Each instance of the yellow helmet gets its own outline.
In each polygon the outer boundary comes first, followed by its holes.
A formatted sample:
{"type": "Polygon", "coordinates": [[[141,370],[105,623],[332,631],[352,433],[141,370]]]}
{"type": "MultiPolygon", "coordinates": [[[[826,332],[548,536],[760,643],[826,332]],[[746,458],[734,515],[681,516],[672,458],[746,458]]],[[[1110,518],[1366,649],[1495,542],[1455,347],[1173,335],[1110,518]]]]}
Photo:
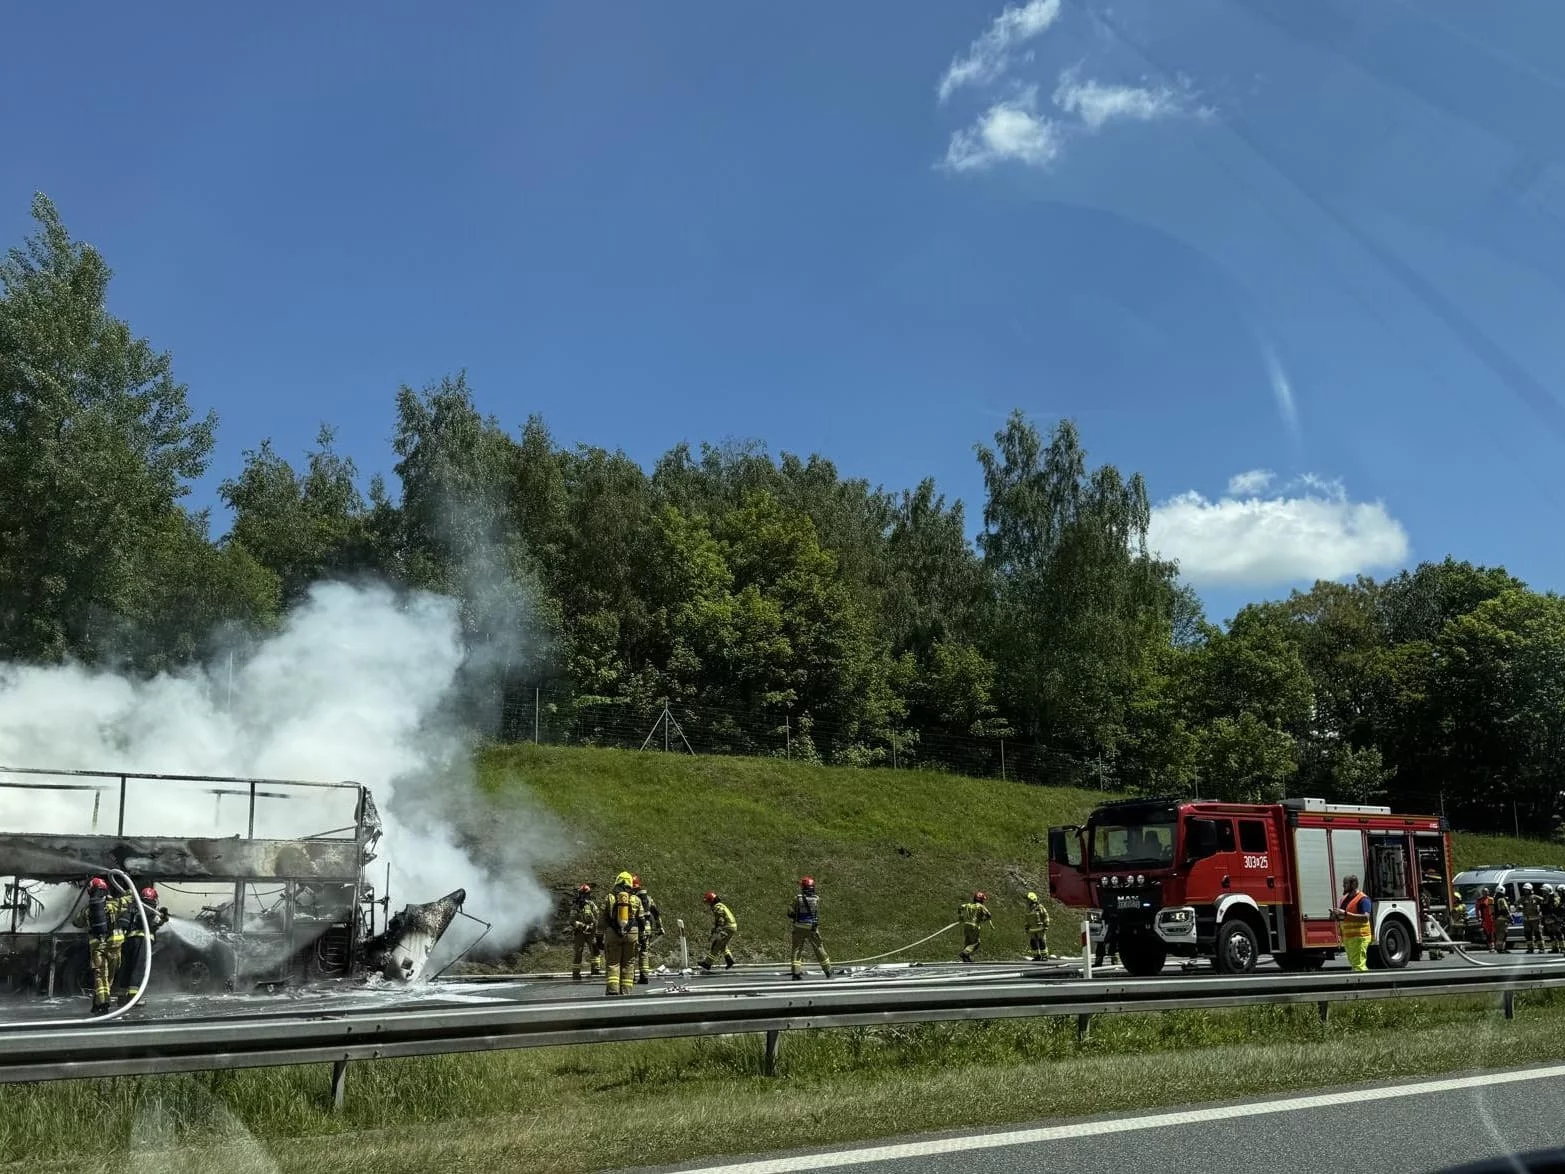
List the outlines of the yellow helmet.
{"type": "Polygon", "coordinates": [[[632,874],[627,871],[622,871],[615,877],[615,883],[618,887],[620,885],[631,888],[633,879],[632,874]]]}
{"type": "Polygon", "coordinates": [[[1030,902],[1038,902],[1038,895],[1034,892],[1028,892],[1026,895],[1026,900],[1030,902]]]}

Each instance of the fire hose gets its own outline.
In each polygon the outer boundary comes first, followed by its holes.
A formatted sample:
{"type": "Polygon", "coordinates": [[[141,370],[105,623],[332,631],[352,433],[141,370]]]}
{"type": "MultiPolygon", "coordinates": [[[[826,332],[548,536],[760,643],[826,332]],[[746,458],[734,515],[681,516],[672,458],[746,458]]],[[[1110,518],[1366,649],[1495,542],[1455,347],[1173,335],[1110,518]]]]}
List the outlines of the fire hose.
{"type": "Polygon", "coordinates": [[[875,955],[864,958],[848,960],[833,963],[833,968],[843,966],[856,965],[876,961],[902,953],[915,948],[945,933],[961,924],[960,922],[953,922],[919,940],[904,946],[875,955]]]}
{"type": "MultiPolygon", "coordinates": [[[[1504,964],[1481,960],[1472,956],[1464,944],[1456,942],[1438,922],[1431,919],[1426,924],[1425,929],[1426,937],[1434,930],[1439,936],[1437,944],[1445,946],[1468,963],[1482,967],[1498,967],[1504,964]]],[[[1543,960],[1549,963],[1556,964],[1565,963],[1565,956],[1543,960]]]]}
{"type": "MultiPolygon", "coordinates": [[[[122,891],[127,892],[134,905],[149,947],[144,953],[142,978],[136,993],[122,1006],[103,1014],[86,1016],[81,1022],[94,1023],[106,1022],[120,1017],[137,1005],[150,984],[152,960],[152,936],[145,906],[131,878],[125,873],[117,869],[106,869],[106,873],[122,891]]],[[[45,1021],[19,1022],[5,1021],[6,1029],[25,1028],[47,1028],[60,1026],[61,1020],[43,1020],[45,1021]]]]}

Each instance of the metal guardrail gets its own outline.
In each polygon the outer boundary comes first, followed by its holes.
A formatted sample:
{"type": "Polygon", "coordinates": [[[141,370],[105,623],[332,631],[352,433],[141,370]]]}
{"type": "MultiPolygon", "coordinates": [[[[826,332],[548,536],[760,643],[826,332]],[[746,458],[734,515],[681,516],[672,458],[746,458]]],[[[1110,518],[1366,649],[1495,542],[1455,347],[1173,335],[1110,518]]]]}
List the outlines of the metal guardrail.
{"type": "Polygon", "coordinates": [[[1418,996],[1500,994],[1509,1018],[1515,991],[1565,987],[1565,966],[1547,964],[1478,971],[1427,969],[1367,973],[1056,982],[1019,980],[857,988],[850,984],[770,993],[646,996],[610,1000],[363,1011],[19,1030],[0,1035],[0,1083],[332,1062],[334,1098],[341,1104],[346,1066],[350,1061],[668,1037],[763,1032],[767,1035],[767,1071],[774,1065],[779,1035],[783,1031],[972,1019],[1075,1015],[1083,1032],[1091,1014],[1316,1002],[1323,1012],[1332,1001],[1418,996]]]}

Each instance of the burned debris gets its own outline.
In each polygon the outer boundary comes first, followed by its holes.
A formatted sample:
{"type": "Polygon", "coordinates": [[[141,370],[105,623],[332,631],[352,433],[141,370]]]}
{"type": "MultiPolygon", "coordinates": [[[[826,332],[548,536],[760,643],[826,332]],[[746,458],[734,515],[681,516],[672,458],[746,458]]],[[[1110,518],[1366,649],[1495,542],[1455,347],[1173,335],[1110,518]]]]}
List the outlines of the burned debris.
{"type": "Polygon", "coordinates": [[[53,995],[78,993],[90,985],[86,935],[71,924],[91,877],[115,868],[159,888],[172,914],[154,952],[154,982],[165,989],[196,993],[277,988],[327,981],[417,981],[466,898],[463,889],[394,912],[384,888],[378,895],[368,873],[383,832],[370,789],[353,782],[331,784],[263,779],[0,768],[0,791],[33,808],[31,823],[50,830],[0,833],[0,989],[53,995]],[[214,795],[243,797],[242,833],[220,836],[170,835],[127,830],[126,813],[177,812],[181,831],[202,795],[214,795]],[[47,801],[60,791],[92,791],[91,825],[84,831],[63,826],[77,821],[67,805],[47,801]],[[292,802],[293,813],[329,829],[304,835],[279,835],[281,805],[292,802]]]}

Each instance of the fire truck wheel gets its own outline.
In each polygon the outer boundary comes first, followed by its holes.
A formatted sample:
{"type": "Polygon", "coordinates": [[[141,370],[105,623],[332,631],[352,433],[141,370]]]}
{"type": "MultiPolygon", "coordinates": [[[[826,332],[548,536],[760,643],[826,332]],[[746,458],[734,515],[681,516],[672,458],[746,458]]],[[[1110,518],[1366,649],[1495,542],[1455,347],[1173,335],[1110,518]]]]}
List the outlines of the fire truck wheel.
{"type": "Polygon", "coordinates": [[[1218,972],[1232,974],[1242,974],[1252,972],[1257,961],[1258,949],[1257,940],[1254,932],[1248,924],[1238,916],[1233,916],[1222,923],[1218,930],[1215,948],[1215,962],[1218,972]]]}
{"type": "Polygon", "coordinates": [[[1370,966],[1377,968],[1399,969],[1406,966],[1412,955],[1412,935],[1405,922],[1393,916],[1382,923],[1380,930],[1380,940],[1369,948],[1367,961],[1370,966]]]}
{"type": "Polygon", "coordinates": [[[1120,945],[1120,960],[1129,974],[1140,977],[1154,976],[1160,973],[1167,959],[1167,951],[1160,941],[1138,935],[1127,937],[1120,945]]]}

